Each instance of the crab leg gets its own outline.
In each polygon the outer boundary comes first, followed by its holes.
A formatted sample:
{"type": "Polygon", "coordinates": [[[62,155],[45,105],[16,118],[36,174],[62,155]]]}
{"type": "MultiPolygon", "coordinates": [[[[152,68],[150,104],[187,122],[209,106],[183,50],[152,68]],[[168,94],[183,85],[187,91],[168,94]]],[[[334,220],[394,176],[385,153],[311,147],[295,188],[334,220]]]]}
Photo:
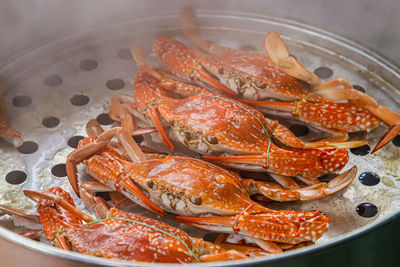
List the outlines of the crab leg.
{"type": "Polygon", "coordinates": [[[78,164],[85,159],[93,155],[106,146],[113,137],[117,135],[122,143],[130,157],[133,162],[140,162],[146,160],[146,157],[134,141],[127,131],[121,128],[114,128],[105,132],[98,137],[95,141],[77,149],[69,154],[67,158],[66,166],[66,170],[68,178],[76,194],[79,195],[78,191],[77,164],[78,164]]]}
{"type": "Polygon", "coordinates": [[[94,209],[96,213],[99,218],[105,218],[107,217],[107,213],[110,208],[108,204],[103,198],[95,196],[96,191],[97,192],[109,192],[114,190],[98,182],[86,182],[81,185],[81,187],[79,191],[82,199],[87,205],[88,205],[94,209]]]}
{"type": "Polygon", "coordinates": [[[5,213],[9,215],[16,215],[27,219],[34,222],[38,223],[40,222],[40,218],[38,216],[34,215],[27,214],[23,212],[3,205],[0,205],[0,210],[5,213]]]}
{"type": "Polygon", "coordinates": [[[264,44],[265,48],[270,58],[281,70],[294,77],[301,80],[305,81],[310,84],[317,85],[321,83],[319,77],[307,70],[292,56],[290,56],[289,52],[285,44],[279,35],[276,31],[272,31],[265,36],[264,44]]]}
{"type": "Polygon", "coordinates": [[[322,83],[313,87],[312,89],[315,90],[335,89],[337,89],[341,87],[344,89],[351,89],[353,88],[351,84],[342,78],[335,78],[335,79],[322,83]]]}
{"type": "Polygon", "coordinates": [[[319,90],[328,89],[335,89],[341,87],[345,89],[351,89],[352,85],[342,78],[338,78],[321,84],[320,78],[313,73],[307,70],[292,56],[290,56],[288,49],[278,33],[276,31],[272,31],[265,36],[264,45],[266,50],[270,58],[279,68],[281,70],[291,76],[304,81],[312,85],[314,85],[311,89],[315,91],[319,90]]]}
{"type": "MultiPolygon", "coordinates": [[[[217,244],[221,247],[225,249],[229,249],[239,251],[246,254],[247,255],[252,258],[257,257],[265,256],[282,253],[282,248],[273,242],[271,241],[264,241],[260,240],[256,241],[259,243],[254,242],[260,247],[245,245],[241,245],[235,244],[225,243],[219,242],[218,244],[216,239],[215,243],[217,244]]],[[[225,234],[220,234],[223,236],[228,236],[225,234]]]]}
{"type": "Polygon", "coordinates": [[[200,256],[200,261],[203,262],[213,262],[227,260],[236,260],[248,258],[247,256],[237,251],[233,250],[228,250],[222,249],[218,246],[210,242],[204,240],[200,238],[197,238],[191,237],[192,242],[194,247],[197,248],[198,252],[200,256]]]}
{"type": "Polygon", "coordinates": [[[44,235],[44,231],[42,230],[27,230],[29,231],[25,231],[18,234],[20,235],[30,239],[37,239],[43,236],[44,235]]]}
{"type": "Polygon", "coordinates": [[[295,189],[299,189],[300,187],[291,177],[283,175],[269,173],[270,176],[279,184],[283,187],[287,189],[291,189],[291,190],[295,189]]]}
{"type": "Polygon", "coordinates": [[[211,54],[216,55],[220,55],[226,53],[230,48],[223,47],[212,43],[205,42],[201,39],[199,34],[197,30],[196,19],[196,15],[194,11],[190,9],[187,9],[182,11],[179,15],[179,24],[181,29],[189,39],[199,47],[204,50],[211,54]]]}

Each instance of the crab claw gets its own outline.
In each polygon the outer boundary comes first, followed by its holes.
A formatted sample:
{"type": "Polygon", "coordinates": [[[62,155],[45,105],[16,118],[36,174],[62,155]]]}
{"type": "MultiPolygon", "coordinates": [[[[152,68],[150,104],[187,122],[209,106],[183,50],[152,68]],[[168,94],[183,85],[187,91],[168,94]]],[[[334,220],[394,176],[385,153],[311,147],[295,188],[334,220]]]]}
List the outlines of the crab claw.
{"type": "MultiPolygon", "coordinates": [[[[319,95],[335,101],[340,100],[348,100],[348,102],[355,106],[358,106],[368,111],[378,119],[380,120],[390,127],[390,129],[381,139],[375,147],[371,153],[374,153],[396,137],[400,132],[400,115],[383,106],[378,106],[375,100],[366,94],[353,89],[326,89],[315,91],[319,95]]],[[[364,116],[361,120],[368,121],[364,116]]],[[[371,122],[368,124],[371,125],[371,122]]]]}
{"type": "Polygon", "coordinates": [[[315,212],[275,211],[253,214],[242,213],[235,216],[207,217],[176,217],[177,220],[184,223],[198,228],[217,232],[233,234],[233,233],[242,235],[257,239],[285,243],[296,244],[307,241],[315,241],[323,235],[327,230],[330,222],[329,218],[318,211],[315,212]],[[306,213],[310,213],[312,215],[305,215],[306,213]]]}
{"type": "MultiPolygon", "coordinates": [[[[341,141],[348,140],[348,132],[368,131],[372,130],[379,126],[381,122],[378,118],[362,106],[355,106],[349,103],[338,103],[334,102],[330,103],[310,102],[305,101],[291,102],[261,101],[254,101],[246,100],[245,102],[259,108],[263,113],[287,119],[296,119],[310,126],[330,134],[335,137],[326,139],[333,147],[340,148],[351,148],[364,145],[368,142],[366,141],[334,142],[334,140],[341,141]]],[[[322,139],[311,143],[312,144],[323,143],[322,139]]],[[[335,89],[339,91],[341,89],[335,89]]]]}
{"type": "Polygon", "coordinates": [[[222,156],[202,156],[203,159],[225,166],[248,171],[266,171],[276,174],[293,177],[298,176],[309,178],[319,177],[328,172],[334,172],[339,171],[347,164],[348,158],[348,151],[344,149],[327,149],[323,150],[317,149],[288,149],[286,150],[271,148],[269,152],[264,154],[254,155],[222,156]]]}
{"type": "Polygon", "coordinates": [[[324,189],[329,186],[325,183],[320,183],[302,188],[294,189],[295,190],[286,189],[277,184],[270,182],[261,181],[257,181],[250,179],[245,179],[245,183],[251,195],[260,194],[264,196],[268,199],[281,202],[286,201],[305,200],[319,198],[324,195],[324,189]]]}

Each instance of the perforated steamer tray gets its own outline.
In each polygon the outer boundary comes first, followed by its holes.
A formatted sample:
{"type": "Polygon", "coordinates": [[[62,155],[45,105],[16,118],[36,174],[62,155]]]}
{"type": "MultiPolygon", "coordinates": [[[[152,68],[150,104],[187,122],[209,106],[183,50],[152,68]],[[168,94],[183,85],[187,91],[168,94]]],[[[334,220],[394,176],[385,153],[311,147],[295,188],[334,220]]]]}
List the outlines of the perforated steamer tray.
{"type": "MultiPolygon", "coordinates": [[[[20,131],[28,143],[18,150],[4,142],[0,142],[0,203],[30,212],[34,212],[34,203],[24,197],[22,193],[24,189],[42,190],[57,185],[71,192],[63,167],[67,155],[71,152],[76,136],[86,136],[85,125],[90,118],[97,118],[107,129],[110,122],[105,114],[109,111],[109,99],[116,94],[133,94],[132,80],[138,69],[129,54],[129,46],[139,44],[144,48],[150,65],[158,65],[157,61],[149,57],[152,43],[156,37],[167,34],[188,43],[178,27],[177,14],[164,14],[160,16],[141,18],[76,34],[33,50],[0,69],[6,91],[4,99],[12,126],[20,131]]],[[[266,33],[276,29],[283,37],[293,55],[311,71],[323,66],[333,71],[332,77],[342,77],[353,84],[363,88],[382,105],[399,112],[400,93],[397,89],[400,85],[400,75],[397,68],[378,55],[350,41],[318,29],[285,20],[251,14],[235,13],[218,13],[205,11],[197,13],[202,36],[206,39],[233,48],[254,49],[264,53],[263,40],[266,33]]],[[[315,245],[269,257],[228,263],[232,266],[236,264],[282,261],[286,258],[312,253],[364,233],[388,221],[398,213],[400,197],[399,165],[400,149],[394,141],[373,155],[358,156],[351,153],[349,162],[344,171],[356,164],[358,168],[357,177],[349,187],[333,195],[310,201],[287,203],[272,203],[267,206],[274,209],[321,210],[333,220],[329,230],[315,245]],[[380,178],[375,186],[366,186],[359,181],[358,176],[366,171],[376,173],[380,178]],[[369,203],[376,207],[376,215],[372,206],[359,206],[364,203],[369,203]],[[369,218],[362,216],[375,215],[369,218]]],[[[113,261],[60,250],[34,241],[25,240],[8,230],[0,227],[0,236],[22,246],[27,247],[40,253],[54,255],[71,260],[102,265],[117,265],[125,266],[150,264],[113,261]]],[[[135,212],[163,220],[173,225],[181,227],[191,235],[203,236],[205,232],[177,223],[169,216],[160,218],[135,206],[135,212]]],[[[2,216],[0,225],[17,232],[22,230],[21,226],[34,226],[21,219],[2,216]]],[[[370,133],[357,134],[355,138],[368,140],[371,149],[388,128],[382,126],[370,133]]],[[[75,198],[79,209],[86,209],[81,201],[75,198]]],[[[80,167],[83,179],[90,179],[80,167]]],[[[154,143],[154,147],[161,148],[161,144],[154,143]]],[[[311,130],[306,138],[314,135],[311,130]]]]}

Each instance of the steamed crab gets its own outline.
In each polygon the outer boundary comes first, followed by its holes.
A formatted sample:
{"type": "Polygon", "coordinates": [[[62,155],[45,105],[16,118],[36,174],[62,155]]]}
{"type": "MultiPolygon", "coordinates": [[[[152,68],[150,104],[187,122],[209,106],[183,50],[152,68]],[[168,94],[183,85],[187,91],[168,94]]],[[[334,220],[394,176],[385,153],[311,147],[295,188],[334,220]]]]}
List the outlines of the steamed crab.
{"type": "MultiPolygon", "coordinates": [[[[132,261],[164,263],[190,263],[244,259],[248,256],[233,250],[226,250],[216,245],[198,238],[191,237],[181,230],[156,220],[125,212],[115,208],[109,209],[106,203],[99,204],[106,215],[97,220],[76,208],[70,195],[59,187],[52,187],[43,192],[39,192],[28,190],[23,191],[25,195],[38,202],[37,207],[39,218],[2,206],[0,208],[7,213],[24,217],[31,220],[41,221],[47,238],[54,242],[60,249],[77,251],[89,255],[113,259],[132,261]]],[[[34,230],[22,233],[22,235],[32,238],[41,235],[43,231],[34,230]]]]}
{"type": "Polygon", "coordinates": [[[186,10],[181,13],[180,18],[181,27],[187,37],[195,43],[198,48],[193,50],[181,43],[167,36],[156,39],[153,46],[154,53],[161,61],[167,70],[185,81],[215,88],[227,93],[243,99],[246,103],[254,105],[267,114],[299,120],[332,135],[331,141],[343,141],[347,139],[349,132],[366,131],[371,131],[383,122],[392,128],[390,130],[375,147],[375,151],[393,139],[400,131],[400,116],[388,109],[379,105],[369,96],[356,90],[345,80],[338,78],[321,84],[320,79],[314,74],[306,70],[294,57],[290,56],[287,48],[277,32],[270,32],[265,39],[265,47],[269,56],[257,52],[243,51],[224,47],[202,41],[197,32],[194,11],[186,10]],[[347,100],[349,103],[337,103],[336,100],[347,100]]]}
{"type": "Polygon", "coordinates": [[[250,199],[250,194],[260,194],[269,199],[281,201],[287,201],[299,199],[311,199],[335,192],[343,188],[354,179],[357,170],[355,166],[343,174],[337,177],[328,184],[319,184],[292,190],[287,190],[274,183],[246,179],[242,179],[236,174],[201,160],[179,156],[168,156],[143,154],[125,128],[114,128],[95,136],[84,139],[79,143],[79,148],[69,155],[66,165],[68,177],[74,190],[82,196],[87,197],[97,191],[112,191],[116,190],[134,202],[155,213],[162,214],[166,211],[180,215],[185,217],[177,217],[179,221],[201,228],[226,233],[234,233],[247,236],[252,239],[260,246],[268,251],[276,253],[282,251],[274,242],[296,244],[307,241],[316,241],[327,229],[330,219],[318,211],[275,211],[260,205],[250,199]],[[81,162],[85,163],[89,174],[99,182],[91,182],[78,186],[76,165],[81,162]],[[116,149],[109,145],[111,140],[116,134],[124,149],[116,149]]]}

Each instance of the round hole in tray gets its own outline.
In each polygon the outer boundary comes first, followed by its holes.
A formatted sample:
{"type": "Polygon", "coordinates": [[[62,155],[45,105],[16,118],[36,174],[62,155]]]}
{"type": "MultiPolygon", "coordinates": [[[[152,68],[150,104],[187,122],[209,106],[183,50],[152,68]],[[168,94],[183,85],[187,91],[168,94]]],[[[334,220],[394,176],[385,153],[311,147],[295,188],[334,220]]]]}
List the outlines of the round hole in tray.
{"type": "Polygon", "coordinates": [[[17,148],[20,153],[25,154],[31,154],[37,151],[38,147],[37,143],[36,143],[32,141],[24,141],[22,145],[23,146],[21,146],[17,148]]]}
{"type": "Polygon", "coordinates": [[[320,66],[322,67],[319,67],[314,70],[314,74],[316,74],[319,78],[323,79],[327,79],[331,77],[333,74],[333,73],[332,69],[329,68],[324,66],[320,66]]]}
{"type": "Polygon", "coordinates": [[[206,241],[210,242],[214,242],[220,234],[220,233],[213,232],[209,232],[205,234],[203,238],[206,241]]]}
{"type": "Polygon", "coordinates": [[[43,82],[44,82],[44,84],[50,87],[53,87],[61,85],[63,81],[62,77],[56,74],[54,74],[46,77],[45,78],[43,82]]]}
{"type": "Polygon", "coordinates": [[[103,114],[99,114],[96,118],[97,121],[102,125],[111,125],[113,122],[113,120],[109,117],[107,113],[101,113],[103,114]]]}
{"type": "Polygon", "coordinates": [[[361,92],[365,93],[366,91],[367,90],[363,87],[359,85],[353,85],[353,88],[361,92]]]}
{"type": "Polygon", "coordinates": [[[16,185],[19,184],[23,183],[27,178],[27,174],[24,172],[19,170],[15,170],[10,172],[6,175],[6,178],[5,178],[8,183],[16,185]]]}
{"type": "Polygon", "coordinates": [[[132,60],[132,56],[129,48],[121,48],[118,52],[118,57],[121,59],[125,59],[132,60]]]}
{"type": "Polygon", "coordinates": [[[359,181],[363,184],[368,186],[372,186],[377,185],[380,181],[381,179],[378,174],[371,172],[365,172],[359,175],[359,181]]]}
{"type": "Polygon", "coordinates": [[[309,128],[307,126],[299,124],[295,124],[289,127],[289,129],[293,132],[296,137],[301,137],[307,135],[309,132],[309,128]]]}
{"type": "Polygon", "coordinates": [[[111,90],[118,90],[122,89],[125,85],[124,81],[122,79],[118,79],[118,78],[116,79],[111,79],[106,82],[106,87],[111,90]]]}
{"type": "Polygon", "coordinates": [[[361,217],[369,218],[373,217],[378,213],[378,209],[374,204],[370,203],[362,203],[357,206],[356,211],[361,217]]]}
{"type": "Polygon", "coordinates": [[[79,64],[79,65],[82,70],[89,71],[96,69],[98,65],[98,62],[94,59],[84,59],[86,60],[82,60],[79,64]]]}
{"type": "Polygon", "coordinates": [[[52,174],[57,177],[64,177],[68,174],[66,174],[65,164],[56,164],[58,165],[54,165],[51,170],[52,174]]]}
{"type": "Polygon", "coordinates": [[[79,141],[80,141],[85,137],[81,136],[74,136],[70,138],[67,143],[68,143],[68,145],[72,148],[77,148],[78,146],[79,141]]]}
{"type": "Polygon", "coordinates": [[[100,197],[107,201],[110,201],[111,200],[111,196],[110,198],[109,192],[97,192],[95,195],[100,197]]]}
{"type": "Polygon", "coordinates": [[[353,153],[355,155],[359,156],[363,156],[369,154],[370,150],[370,146],[368,145],[364,145],[359,147],[353,148],[350,149],[351,153],[353,153]]]}
{"type": "Polygon", "coordinates": [[[47,117],[42,120],[42,125],[46,127],[47,128],[53,128],[59,125],[60,121],[58,118],[54,117],[47,117]]]}
{"type": "Polygon", "coordinates": [[[139,136],[133,136],[134,139],[136,143],[140,143],[144,141],[144,137],[141,135],[137,135],[139,136]]]}
{"type": "Polygon", "coordinates": [[[71,103],[76,106],[81,106],[86,105],[89,101],[89,97],[85,95],[79,94],[75,95],[70,99],[70,101],[71,103]]]}
{"type": "Polygon", "coordinates": [[[393,139],[392,142],[395,146],[400,147],[400,135],[399,135],[393,139]]]}
{"type": "Polygon", "coordinates": [[[22,95],[18,96],[15,96],[12,100],[13,105],[17,107],[26,107],[30,105],[31,105],[32,101],[31,97],[30,97],[26,95],[22,95]]]}

